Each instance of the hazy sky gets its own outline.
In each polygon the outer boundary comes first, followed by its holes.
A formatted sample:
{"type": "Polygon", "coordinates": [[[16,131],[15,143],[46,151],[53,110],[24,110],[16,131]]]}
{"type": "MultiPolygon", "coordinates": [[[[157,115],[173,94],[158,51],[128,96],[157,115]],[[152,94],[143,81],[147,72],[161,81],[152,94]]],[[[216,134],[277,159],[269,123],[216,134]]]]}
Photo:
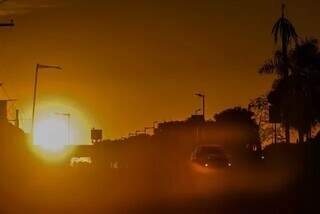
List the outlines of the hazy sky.
{"type": "MultiPolygon", "coordinates": [[[[4,28],[0,29],[0,81],[4,83],[10,96],[18,99],[17,105],[23,113],[24,119],[31,118],[30,112],[32,96],[35,63],[58,64],[64,68],[61,72],[41,72],[39,83],[39,107],[45,102],[57,102],[83,113],[87,119],[86,128],[95,127],[104,129],[105,136],[113,138],[125,135],[132,131],[151,125],[153,121],[184,119],[201,106],[200,100],[192,95],[199,90],[207,95],[207,116],[211,117],[225,108],[238,105],[247,106],[249,100],[265,93],[269,88],[273,77],[262,76],[257,73],[257,69],[272,53],[275,49],[271,35],[271,27],[280,14],[280,0],[253,1],[209,0],[180,1],[174,0],[163,1],[77,0],[62,1],[38,0],[8,0],[0,6],[0,19],[4,21],[14,17],[17,26],[11,29],[4,28]]],[[[300,1],[286,1],[288,16],[295,25],[299,35],[320,38],[320,28],[313,23],[320,23],[319,9],[320,4],[310,0],[300,1]]],[[[79,130],[85,132],[90,130],[79,130]]]]}

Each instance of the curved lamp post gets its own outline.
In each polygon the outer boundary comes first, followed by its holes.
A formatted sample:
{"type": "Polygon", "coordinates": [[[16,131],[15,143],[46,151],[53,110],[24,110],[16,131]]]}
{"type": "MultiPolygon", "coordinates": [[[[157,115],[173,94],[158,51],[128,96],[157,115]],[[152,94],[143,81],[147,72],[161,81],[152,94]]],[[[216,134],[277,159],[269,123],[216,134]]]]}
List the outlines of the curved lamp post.
{"type": "Polygon", "coordinates": [[[35,78],[34,85],[33,100],[32,117],[32,126],[31,133],[33,136],[34,132],[33,134],[34,129],[35,113],[36,102],[37,90],[38,78],[38,74],[40,69],[54,69],[61,70],[63,69],[59,66],[47,65],[40,64],[36,64],[35,78]]]}
{"type": "Polygon", "coordinates": [[[203,118],[205,121],[205,95],[200,93],[196,93],[195,95],[201,98],[202,98],[202,110],[203,118]]]}

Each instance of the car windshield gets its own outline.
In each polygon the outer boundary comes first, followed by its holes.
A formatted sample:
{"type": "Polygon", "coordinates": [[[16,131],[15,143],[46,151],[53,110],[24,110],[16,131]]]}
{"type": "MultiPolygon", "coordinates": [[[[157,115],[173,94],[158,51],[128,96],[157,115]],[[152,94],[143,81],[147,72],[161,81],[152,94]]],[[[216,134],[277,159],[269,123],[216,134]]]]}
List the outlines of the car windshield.
{"type": "Polygon", "coordinates": [[[215,146],[203,146],[198,149],[197,155],[201,156],[214,155],[221,155],[225,153],[223,151],[222,148],[215,146]]]}

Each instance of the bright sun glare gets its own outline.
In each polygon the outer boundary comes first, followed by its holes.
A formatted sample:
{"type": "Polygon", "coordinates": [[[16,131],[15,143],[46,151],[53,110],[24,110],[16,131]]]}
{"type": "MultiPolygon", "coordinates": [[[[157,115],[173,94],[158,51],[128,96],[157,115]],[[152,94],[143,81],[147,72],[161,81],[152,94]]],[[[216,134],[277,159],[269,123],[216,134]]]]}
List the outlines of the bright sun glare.
{"type": "Polygon", "coordinates": [[[67,124],[63,118],[59,117],[52,117],[54,116],[37,120],[35,126],[34,133],[34,137],[33,141],[36,146],[33,151],[40,157],[44,160],[52,162],[57,162],[64,161],[68,156],[71,151],[71,147],[66,147],[68,144],[68,132],[69,132],[67,124]]]}
{"type": "Polygon", "coordinates": [[[51,161],[59,161],[67,157],[71,149],[72,148],[66,145],[85,144],[90,143],[90,131],[91,123],[83,112],[76,108],[75,109],[75,104],[62,99],[48,99],[41,102],[41,105],[38,105],[33,136],[33,150],[43,159],[51,161]],[[68,113],[70,117],[65,117],[68,113]]]}
{"type": "Polygon", "coordinates": [[[38,145],[44,150],[55,153],[57,152],[61,152],[67,144],[68,142],[68,127],[64,119],[59,117],[49,117],[40,120],[36,122],[34,132],[34,144],[38,145]]]}

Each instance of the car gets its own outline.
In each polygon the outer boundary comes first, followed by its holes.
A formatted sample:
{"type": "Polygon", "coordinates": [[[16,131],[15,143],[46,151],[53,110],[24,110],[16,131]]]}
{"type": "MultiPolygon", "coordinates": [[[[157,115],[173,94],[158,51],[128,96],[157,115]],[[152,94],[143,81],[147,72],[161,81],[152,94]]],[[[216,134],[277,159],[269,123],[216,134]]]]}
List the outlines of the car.
{"type": "Polygon", "coordinates": [[[202,167],[213,169],[218,169],[231,167],[231,163],[230,159],[222,147],[217,145],[199,145],[194,149],[192,153],[191,158],[192,163],[198,165],[202,167]]]}

